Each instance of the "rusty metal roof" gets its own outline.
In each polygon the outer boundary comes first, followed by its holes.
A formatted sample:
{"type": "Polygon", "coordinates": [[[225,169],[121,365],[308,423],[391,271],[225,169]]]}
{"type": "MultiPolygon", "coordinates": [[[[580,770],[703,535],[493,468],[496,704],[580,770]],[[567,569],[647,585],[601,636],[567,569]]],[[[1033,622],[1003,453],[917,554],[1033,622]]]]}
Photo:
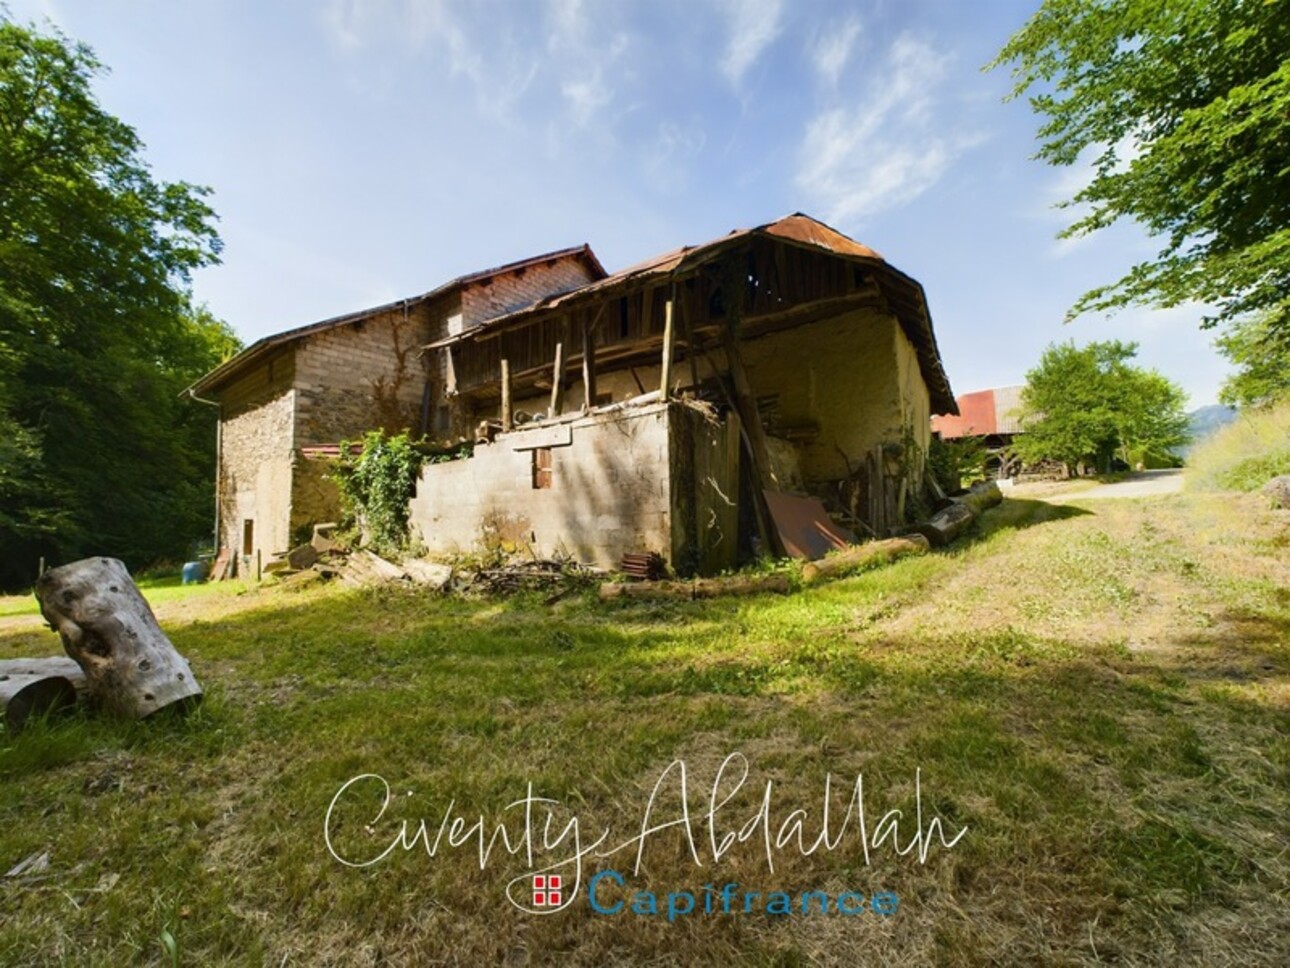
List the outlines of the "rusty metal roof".
{"type": "Polygon", "coordinates": [[[216,388],[250,365],[257,362],[277,348],[318,333],[428,301],[456,289],[504,274],[516,272],[542,263],[569,257],[582,258],[596,277],[605,277],[606,271],[588,244],[557,250],[457,277],[427,292],[388,303],[311,323],[260,339],[201,378],[184,391],[183,395],[202,393],[216,388]]]}
{"type": "Polygon", "coordinates": [[[623,290],[671,275],[680,276],[717,257],[751,237],[758,235],[847,257],[870,266],[891,302],[902,327],[918,353],[921,371],[929,389],[932,413],[959,413],[940,356],[921,284],[889,264],[878,251],[855,241],[818,220],[799,212],[754,228],[735,230],[722,237],[696,246],[688,246],[669,251],[565,293],[544,297],[531,305],[497,317],[457,335],[429,344],[429,350],[490,335],[502,329],[521,324],[534,316],[594,299],[597,295],[623,290]]]}

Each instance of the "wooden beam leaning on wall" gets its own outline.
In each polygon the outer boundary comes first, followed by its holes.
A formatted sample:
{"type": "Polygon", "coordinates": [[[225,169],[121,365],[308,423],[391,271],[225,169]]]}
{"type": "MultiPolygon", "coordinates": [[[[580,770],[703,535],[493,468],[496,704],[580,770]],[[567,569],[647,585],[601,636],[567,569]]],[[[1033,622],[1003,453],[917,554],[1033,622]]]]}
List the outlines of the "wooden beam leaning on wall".
{"type": "Polygon", "coordinates": [[[664,317],[664,327],[660,384],[660,390],[664,401],[670,397],[670,389],[675,337],[674,326],[674,319],[675,285],[672,290],[665,304],[664,317]]]}
{"type": "Polygon", "coordinates": [[[569,343],[570,327],[569,316],[565,315],[562,319],[561,328],[561,340],[556,344],[553,371],[552,388],[550,406],[550,417],[558,417],[563,411],[564,391],[566,382],[566,364],[568,357],[567,347],[569,343]]]}
{"type": "Polygon", "coordinates": [[[582,327],[582,376],[584,391],[584,411],[588,411],[594,407],[597,394],[596,387],[595,346],[595,335],[593,331],[593,325],[584,320],[582,327]]]}
{"type": "Polygon", "coordinates": [[[500,362],[501,398],[501,420],[503,432],[510,432],[513,428],[513,414],[511,394],[511,378],[509,360],[503,357],[500,362]]]}

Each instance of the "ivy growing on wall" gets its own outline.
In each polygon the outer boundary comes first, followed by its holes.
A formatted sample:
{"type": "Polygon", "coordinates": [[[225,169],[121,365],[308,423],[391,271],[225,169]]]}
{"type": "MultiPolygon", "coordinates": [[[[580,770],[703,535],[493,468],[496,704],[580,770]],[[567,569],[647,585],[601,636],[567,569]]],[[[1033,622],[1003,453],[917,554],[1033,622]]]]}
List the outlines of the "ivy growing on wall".
{"type": "Polygon", "coordinates": [[[369,431],[360,441],[347,441],[341,445],[341,455],[335,463],[331,476],[339,488],[345,510],[365,535],[371,548],[380,554],[394,554],[408,546],[408,506],[423,459],[406,432],[391,436],[380,430],[369,431]]]}

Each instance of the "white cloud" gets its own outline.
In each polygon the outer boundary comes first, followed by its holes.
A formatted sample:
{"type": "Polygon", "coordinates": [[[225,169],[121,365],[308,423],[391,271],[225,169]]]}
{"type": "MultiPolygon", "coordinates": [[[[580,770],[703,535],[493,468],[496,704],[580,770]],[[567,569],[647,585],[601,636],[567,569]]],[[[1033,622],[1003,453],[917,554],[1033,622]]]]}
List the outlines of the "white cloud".
{"type": "Polygon", "coordinates": [[[601,68],[595,68],[588,77],[575,80],[566,80],[561,85],[561,92],[568,104],[574,123],[579,127],[586,127],[600,110],[609,104],[612,99],[612,92],[603,84],[601,68]]]}
{"type": "Polygon", "coordinates": [[[617,72],[623,55],[630,45],[630,37],[624,32],[597,31],[582,0],[550,0],[547,9],[548,28],[546,46],[549,53],[548,65],[560,78],[559,89],[575,127],[586,127],[615,99],[617,72]]]}
{"type": "Polygon", "coordinates": [[[653,142],[646,150],[644,169],[650,182],[657,191],[667,194],[674,193],[686,184],[690,169],[690,162],[701,153],[706,144],[706,138],[701,121],[697,117],[684,125],[673,121],[666,121],[659,124],[653,142]]]}
{"type": "Polygon", "coordinates": [[[812,64],[818,75],[831,87],[836,87],[841,74],[850,58],[856,43],[861,33],[861,24],[857,17],[851,16],[838,28],[829,30],[818,39],[811,54],[812,64]]]}
{"type": "Polygon", "coordinates": [[[482,111],[501,116],[524,94],[537,74],[537,62],[530,57],[518,57],[514,44],[491,29],[484,43],[475,43],[470,36],[468,10],[452,0],[331,0],[323,12],[323,20],[335,45],[349,52],[357,52],[375,44],[395,43],[417,52],[427,51],[442,57],[450,75],[463,76],[473,84],[482,111]],[[491,64],[484,59],[484,49],[493,53],[491,64]]]}
{"type": "Polygon", "coordinates": [[[730,21],[731,35],[721,62],[721,70],[732,84],[738,85],[743,76],[761,54],[778,36],[781,31],[782,0],[724,0],[723,5],[730,21]]]}
{"type": "Polygon", "coordinates": [[[899,36],[888,52],[885,65],[870,74],[881,80],[863,90],[856,104],[825,109],[809,122],[800,151],[796,183],[833,221],[846,222],[909,202],[937,182],[962,151],[976,142],[976,138],[949,131],[937,111],[949,58],[909,34],[899,36]]]}

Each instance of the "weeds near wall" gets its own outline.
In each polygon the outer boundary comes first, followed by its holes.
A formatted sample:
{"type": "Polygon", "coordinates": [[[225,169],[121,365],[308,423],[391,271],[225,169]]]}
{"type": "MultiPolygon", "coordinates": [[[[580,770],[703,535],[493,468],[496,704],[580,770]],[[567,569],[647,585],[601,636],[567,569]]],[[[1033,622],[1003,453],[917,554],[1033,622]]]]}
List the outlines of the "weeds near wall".
{"type": "Polygon", "coordinates": [[[927,457],[927,462],[935,479],[945,493],[952,494],[959,492],[962,487],[975,481],[987,479],[985,468],[987,453],[983,440],[975,436],[952,440],[943,440],[934,436],[930,442],[927,457]]]}
{"type": "Polygon", "coordinates": [[[365,535],[369,546],[382,555],[402,551],[408,544],[408,506],[423,459],[405,432],[391,437],[377,429],[369,432],[359,441],[347,441],[341,445],[341,455],[336,461],[330,476],[338,486],[346,513],[365,535]]]}

